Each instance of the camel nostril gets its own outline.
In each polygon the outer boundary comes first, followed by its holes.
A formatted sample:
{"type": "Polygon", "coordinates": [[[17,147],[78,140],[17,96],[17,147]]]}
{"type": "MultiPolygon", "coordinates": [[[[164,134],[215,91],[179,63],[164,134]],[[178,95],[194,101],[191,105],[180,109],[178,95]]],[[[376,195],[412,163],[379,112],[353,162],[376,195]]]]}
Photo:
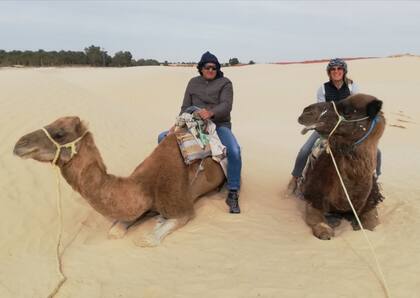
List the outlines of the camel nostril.
{"type": "Polygon", "coordinates": [[[18,155],[19,156],[21,151],[20,148],[22,148],[18,146],[18,145],[17,143],[13,150],[13,154],[16,155],[18,155]]]}
{"type": "Polygon", "coordinates": [[[29,141],[27,140],[20,140],[17,145],[18,146],[20,147],[28,145],[29,141]]]}
{"type": "Polygon", "coordinates": [[[29,140],[25,139],[22,139],[18,141],[15,146],[13,150],[13,154],[18,155],[21,153],[22,149],[28,146],[29,144],[29,140]]]}

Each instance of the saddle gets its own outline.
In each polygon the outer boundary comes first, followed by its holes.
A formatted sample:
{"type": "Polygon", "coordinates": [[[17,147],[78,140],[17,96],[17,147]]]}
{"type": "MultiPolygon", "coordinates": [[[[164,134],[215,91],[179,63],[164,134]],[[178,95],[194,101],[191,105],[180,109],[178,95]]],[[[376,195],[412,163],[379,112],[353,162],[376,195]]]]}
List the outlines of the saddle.
{"type": "Polygon", "coordinates": [[[184,160],[185,164],[189,165],[198,160],[201,160],[207,157],[212,155],[211,149],[208,143],[203,147],[199,143],[196,138],[189,130],[185,128],[181,128],[175,132],[177,142],[184,160]]]}
{"type": "Polygon", "coordinates": [[[312,149],[311,153],[308,158],[304,169],[302,173],[302,179],[304,182],[306,175],[306,174],[309,168],[312,167],[317,158],[324,152],[325,152],[327,145],[327,140],[324,138],[318,138],[315,143],[312,149]]]}
{"type": "Polygon", "coordinates": [[[176,124],[175,124],[177,128],[175,132],[176,138],[182,155],[185,163],[188,165],[192,164],[195,160],[201,160],[207,157],[212,155],[212,153],[209,140],[209,136],[206,130],[206,124],[199,116],[194,113],[184,113],[177,117],[176,124]]]}
{"type": "Polygon", "coordinates": [[[186,112],[177,117],[175,127],[176,125],[175,133],[178,144],[185,163],[186,165],[190,165],[196,161],[202,160],[207,157],[211,156],[213,160],[220,164],[226,176],[227,174],[227,167],[226,148],[221,142],[216,131],[216,125],[211,120],[203,121],[199,115],[194,112],[198,109],[195,107],[191,107],[186,110],[186,112]]]}

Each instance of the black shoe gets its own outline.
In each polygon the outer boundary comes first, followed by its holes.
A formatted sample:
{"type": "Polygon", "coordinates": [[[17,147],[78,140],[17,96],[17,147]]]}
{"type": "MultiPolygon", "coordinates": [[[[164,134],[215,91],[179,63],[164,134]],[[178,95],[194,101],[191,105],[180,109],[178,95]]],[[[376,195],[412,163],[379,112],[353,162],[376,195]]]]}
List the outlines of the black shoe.
{"type": "Polygon", "coordinates": [[[240,213],[240,209],[238,201],[239,197],[238,192],[235,190],[230,190],[227,197],[226,202],[226,203],[229,207],[229,212],[232,213],[236,214],[240,213]]]}

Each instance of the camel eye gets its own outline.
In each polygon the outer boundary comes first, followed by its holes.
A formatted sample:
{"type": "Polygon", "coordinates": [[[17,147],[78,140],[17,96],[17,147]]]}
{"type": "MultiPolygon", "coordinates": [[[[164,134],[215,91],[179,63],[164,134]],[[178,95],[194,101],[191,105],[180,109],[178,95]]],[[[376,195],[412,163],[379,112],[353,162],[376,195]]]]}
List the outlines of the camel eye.
{"type": "Polygon", "coordinates": [[[63,138],[65,134],[64,133],[63,131],[59,131],[55,133],[53,137],[54,139],[59,140],[63,138]]]}
{"type": "Polygon", "coordinates": [[[353,112],[353,108],[348,106],[345,106],[343,110],[344,115],[349,115],[353,112]]]}

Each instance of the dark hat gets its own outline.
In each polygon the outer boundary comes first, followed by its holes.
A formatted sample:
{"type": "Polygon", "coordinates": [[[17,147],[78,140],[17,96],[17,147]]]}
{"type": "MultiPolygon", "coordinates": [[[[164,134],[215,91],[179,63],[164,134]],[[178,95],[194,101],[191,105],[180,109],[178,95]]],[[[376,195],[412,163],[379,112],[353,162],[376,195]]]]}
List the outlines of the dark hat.
{"type": "Polygon", "coordinates": [[[208,51],[202,55],[202,56],[197,66],[198,69],[201,69],[205,64],[210,63],[214,63],[216,66],[217,70],[219,70],[221,66],[216,56],[212,54],[208,51]]]}

